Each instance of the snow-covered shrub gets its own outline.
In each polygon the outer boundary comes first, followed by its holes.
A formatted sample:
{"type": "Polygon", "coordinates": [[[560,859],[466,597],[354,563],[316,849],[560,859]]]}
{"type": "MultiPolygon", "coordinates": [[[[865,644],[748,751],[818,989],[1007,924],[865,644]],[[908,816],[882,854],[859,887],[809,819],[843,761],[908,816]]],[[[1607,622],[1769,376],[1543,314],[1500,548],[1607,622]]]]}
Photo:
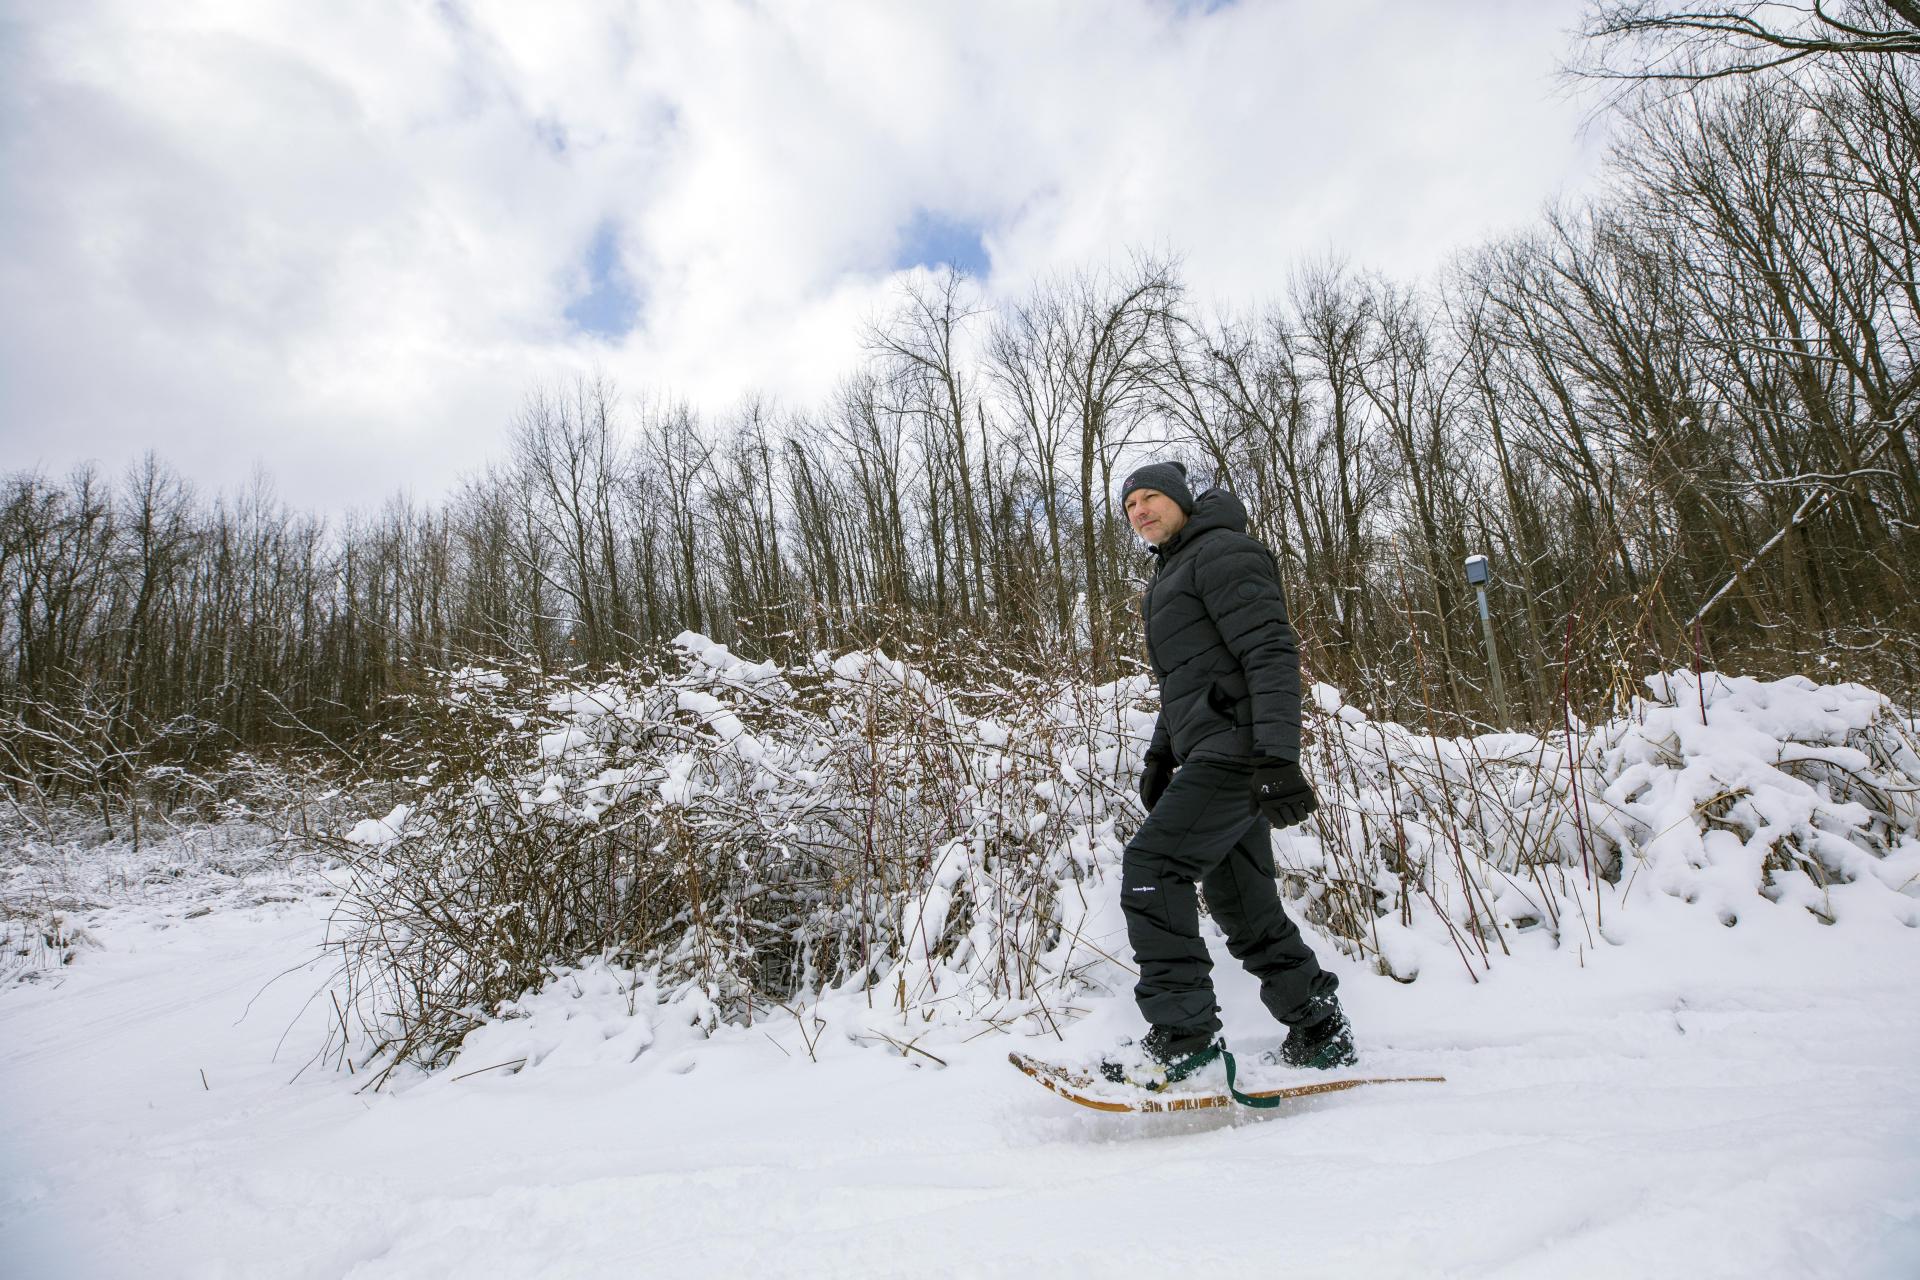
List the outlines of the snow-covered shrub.
{"type": "Polygon", "coordinates": [[[1573,720],[1559,733],[1442,738],[1368,719],[1325,685],[1314,688],[1309,766],[1326,804],[1313,823],[1279,838],[1279,861],[1309,919],[1395,977],[1414,978],[1427,955],[1455,954],[1473,970],[1507,950],[1509,937],[1539,929],[1557,941],[1568,931],[1590,947],[1604,940],[1607,922],[1652,893],[1704,904],[1729,926],[1763,897],[1832,921],[1845,903],[1920,925],[1920,737],[1912,716],[1865,687],[1792,678],[1772,681],[1682,671],[1652,677],[1622,715],[1591,729],[1573,720]]]}
{"type": "Polygon", "coordinates": [[[97,807],[62,803],[0,804],[0,979],[71,963],[88,946],[88,922],[113,909],[161,905],[199,914],[229,905],[293,899],[293,887],[323,856],[305,836],[351,805],[365,804],[365,791],[342,787],[320,763],[293,758],[276,761],[236,752],[194,773],[172,766],[147,766],[139,791],[104,824],[97,807]]]}
{"type": "MultiPolygon", "coordinates": [[[[877,651],[782,668],[748,662],[691,633],[668,661],[589,682],[528,672],[462,670],[420,706],[414,793],[384,819],[363,821],[344,838],[351,879],[334,924],[366,1061],[444,1063],[474,1027],[518,1012],[522,996],[583,962],[634,976],[633,989],[706,1025],[801,1013],[798,1002],[839,986],[901,1022],[1050,1020],[1068,1013],[1086,987],[1122,992],[1131,982],[1111,874],[1141,813],[1131,791],[1151,722],[1151,686],[1140,678],[1095,687],[975,667],[961,689],[877,651]]],[[[1676,674],[1655,677],[1622,716],[1597,727],[1448,739],[1369,719],[1325,685],[1310,691],[1308,768],[1324,803],[1311,822],[1276,837],[1276,862],[1297,911],[1350,953],[1405,981],[1443,957],[1477,973],[1517,946],[1607,945],[1608,923],[1652,896],[1701,902],[1727,924],[1771,902],[1830,921],[1859,910],[1920,924],[1920,741],[1911,718],[1862,687],[1676,674]]]]}
{"type": "Polygon", "coordinates": [[[689,632],[670,661],[588,682],[527,672],[463,670],[415,708],[417,793],[383,819],[363,821],[340,841],[351,875],[333,930],[368,1061],[441,1063],[471,1028],[582,956],[648,966],[668,999],[697,986],[714,1020],[748,1019],[796,995],[851,983],[901,1012],[928,1018],[1037,1007],[1101,954],[1086,947],[1081,924],[1098,899],[1076,892],[1076,882],[1119,855],[1118,822],[1136,815],[1131,784],[1145,728],[1141,681],[1088,689],[980,669],[974,689],[959,694],[877,650],[784,669],[748,662],[689,632]]]}
{"type": "Polygon", "coordinates": [[[1775,681],[1677,672],[1648,680],[1653,697],[1637,703],[1634,714],[1593,734],[1587,754],[1601,789],[1593,808],[1597,846],[1626,893],[1643,876],[1654,891],[1704,903],[1731,926],[1757,890],[1773,902],[1801,906],[1828,923],[1856,902],[1861,910],[1879,910],[1882,889],[1920,893],[1920,734],[1913,718],[1870,689],[1850,684],[1819,685],[1798,676],[1775,681]]]}

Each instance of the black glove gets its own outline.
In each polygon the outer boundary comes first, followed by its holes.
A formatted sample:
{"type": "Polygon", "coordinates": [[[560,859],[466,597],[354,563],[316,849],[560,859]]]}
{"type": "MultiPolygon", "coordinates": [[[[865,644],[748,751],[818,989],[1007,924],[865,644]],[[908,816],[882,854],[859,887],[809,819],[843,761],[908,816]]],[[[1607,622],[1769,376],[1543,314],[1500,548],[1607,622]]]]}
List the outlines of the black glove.
{"type": "Polygon", "coordinates": [[[1267,818],[1275,830],[1301,823],[1319,807],[1316,795],[1297,763],[1273,757],[1260,757],[1255,761],[1251,784],[1253,803],[1267,818]]]}
{"type": "Polygon", "coordinates": [[[1145,809],[1150,812],[1169,785],[1174,768],[1172,757],[1150,752],[1144,758],[1139,784],[1139,795],[1145,809]]]}

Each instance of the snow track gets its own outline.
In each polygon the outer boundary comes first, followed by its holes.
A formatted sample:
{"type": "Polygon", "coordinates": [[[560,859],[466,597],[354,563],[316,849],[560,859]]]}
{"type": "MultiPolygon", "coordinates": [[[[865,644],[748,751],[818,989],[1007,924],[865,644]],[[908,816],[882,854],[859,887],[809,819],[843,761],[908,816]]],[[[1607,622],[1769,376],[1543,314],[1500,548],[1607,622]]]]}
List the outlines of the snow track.
{"type": "MultiPolygon", "coordinates": [[[[1499,966],[1479,984],[1431,977],[1405,987],[1348,967],[1341,972],[1370,1068],[1443,1070],[1449,1085],[1337,1095],[1263,1113],[1101,1117],[1051,1098],[1004,1064],[1008,1036],[922,1042],[951,1066],[849,1040],[881,1017],[853,999],[821,1009],[828,1026],[810,1062],[792,1019],[701,1038],[670,1026],[634,1061],[630,1044],[452,1080],[475,1062],[375,1097],[328,1069],[301,1069],[329,1013],[315,959],[326,901],[227,910],[181,923],[124,914],[89,925],[103,946],[54,976],[0,992],[0,1253],[7,1275],[307,1277],[736,1275],[947,1276],[1910,1276],[1920,1269],[1920,1114],[1911,1093],[1920,933],[1893,923],[1829,929],[1802,912],[1768,906],[1730,930],[1676,903],[1648,906],[1632,945],[1499,966]]],[[[1249,1051],[1271,1040],[1251,983],[1218,953],[1228,1030],[1249,1051]]],[[[1126,1000],[1108,1000],[1074,1026],[1066,1052],[1093,1046],[1131,1024],[1126,1000]]]]}

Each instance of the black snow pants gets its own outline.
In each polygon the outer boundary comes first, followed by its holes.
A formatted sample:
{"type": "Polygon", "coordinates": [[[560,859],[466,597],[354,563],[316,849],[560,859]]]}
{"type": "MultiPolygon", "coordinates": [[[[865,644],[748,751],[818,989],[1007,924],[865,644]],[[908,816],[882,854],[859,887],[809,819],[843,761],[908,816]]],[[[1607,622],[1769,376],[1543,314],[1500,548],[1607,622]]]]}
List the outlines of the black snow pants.
{"type": "Polygon", "coordinates": [[[1211,981],[1211,958],[1200,934],[1196,882],[1204,890],[1208,907],[1226,935],[1229,952],[1260,980],[1261,1000],[1276,1019],[1291,1026],[1304,1018],[1309,997],[1333,992],[1337,977],[1323,969],[1278,898],[1268,821],[1251,805],[1249,765],[1228,761],[1197,759],[1183,764],[1127,847],[1123,860],[1122,905],[1140,977],[1134,995],[1147,1022],[1183,1029],[1216,1031],[1221,1027],[1211,981]]]}

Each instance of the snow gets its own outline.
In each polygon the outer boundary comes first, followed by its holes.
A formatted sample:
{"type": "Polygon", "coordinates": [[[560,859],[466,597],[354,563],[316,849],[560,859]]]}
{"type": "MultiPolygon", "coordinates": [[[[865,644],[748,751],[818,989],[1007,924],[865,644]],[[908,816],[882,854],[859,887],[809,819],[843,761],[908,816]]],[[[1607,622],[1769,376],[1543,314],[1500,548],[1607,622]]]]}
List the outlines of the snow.
{"type": "Polygon", "coordinates": [[[401,838],[407,821],[412,812],[412,806],[405,804],[396,805],[383,819],[365,819],[354,825],[344,837],[350,842],[375,847],[386,846],[401,838]]]}
{"type": "Polygon", "coordinates": [[[662,799],[670,804],[685,804],[697,796],[703,788],[691,777],[698,763],[697,758],[691,753],[681,753],[670,758],[665,764],[665,777],[660,781],[659,790],[662,799]]]}
{"type": "Polygon", "coordinates": [[[725,743],[747,761],[754,762],[766,756],[766,749],[757,738],[747,732],[741,722],[722,701],[710,694],[695,690],[681,690],[677,698],[678,710],[693,713],[725,743]]]}
{"type": "Polygon", "coordinates": [[[1392,832],[1400,856],[1422,869],[1423,897],[1407,902],[1398,925],[1368,920],[1364,942],[1398,977],[1410,979],[1452,950],[1471,967],[1492,962],[1481,915],[1490,903],[1501,938],[1540,926],[1566,944],[1592,946],[1632,909],[1662,896],[1697,905],[1727,927],[1736,925],[1761,900],[1789,903],[1820,918],[1882,914],[1907,927],[1920,925],[1920,776],[1907,765],[1920,738],[1913,716],[1862,686],[1674,672],[1650,677],[1647,692],[1602,724],[1542,738],[1517,732],[1442,739],[1366,718],[1326,685],[1311,690],[1315,733],[1305,764],[1334,811],[1281,837],[1275,846],[1282,869],[1366,884],[1380,901],[1407,896],[1377,833],[1392,832]]]}
{"type": "MultiPolygon", "coordinates": [[[[1369,1074],[1445,1074],[1446,1085],[1387,1086],[1289,1103],[1279,1110],[1108,1117],[1057,1100],[1005,1063],[1008,1050],[1084,1062],[1137,1028],[1113,872],[1125,814],[1099,797],[1129,776],[1147,727],[1137,680],[1056,700],[1044,714],[1067,731],[1040,769],[1013,766],[1036,732],[1015,713],[969,720],[915,670],[877,653],[816,661],[826,679],[908,690],[948,718],[973,779],[966,829],[926,846],[920,876],[888,909],[901,945],[872,991],[837,987],[736,1011],[736,993],[590,956],[491,1014],[439,1071],[402,1070],[379,1092],[326,1053],[338,1013],[328,923],[349,884],[342,870],[268,851],[271,831],[221,826],[145,854],[22,847],[0,881],[19,954],[0,999],[0,1256],[7,1274],[277,1277],[668,1274],[686,1276],[1884,1276],[1920,1275],[1920,1115],[1909,1080],[1920,1051],[1920,761],[1913,717],[1861,687],[1667,672],[1612,718],[1569,735],[1440,739],[1369,719],[1332,689],[1314,688],[1311,772],[1330,805],[1321,822],[1275,840],[1294,912],[1341,986],[1369,1074]],[[1023,841],[1053,886],[1040,912],[1001,902],[1041,883],[1008,867],[1000,840],[1023,841]],[[1334,880],[1375,893],[1365,929],[1339,936],[1334,880]],[[22,902],[58,924],[60,945],[24,941],[22,902]],[[1382,860],[1381,832],[1424,878],[1416,897],[1382,860]]],[[[777,700],[782,674],[689,633],[681,647],[703,675],[660,698],[610,685],[575,691],[524,722],[520,804],[563,804],[588,823],[622,802],[698,806],[711,789],[768,797],[831,784],[833,761],[777,726],[747,730],[740,693],[777,700]],[[622,752],[646,716],[681,726],[644,760],[622,752]]],[[[1217,933],[1209,932],[1227,1032],[1254,1089],[1294,1079],[1256,1061],[1280,1036],[1217,933]]],[[[421,835],[405,802],[383,818],[343,824],[347,840],[378,850],[421,835]]],[[[454,691],[488,706],[504,686],[471,669],[454,691]]]]}
{"type": "MultiPolygon", "coordinates": [[[[1634,945],[1403,987],[1336,960],[1371,1069],[1444,1072],[1447,1085],[1388,1087],[1297,1103],[1276,1112],[1116,1118],[1079,1110],[1043,1092],[1003,1062],[1009,1045],[1047,1053],[1044,1041],[938,1034],[904,1056],[881,1038],[913,1034],[849,995],[743,1027],[702,1033],[703,1010],[657,1005],[608,969],[562,980],[477,1036],[454,1067],[376,1096],[318,1065],[299,1069],[329,1010],[308,1000],[323,978],[316,954],[325,898],[179,917],[162,907],[114,913],[84,962],[0,997],[0,1077],[6,1092],[0,1246],[11,1274],[194,1276],[741,1275],[1110,1276],[1141,1274],[1290,1275],[1909,1276],[1920,1253],[1920,1111],[1912,1105],[1914,935],[1890,919],[1836,930],[1776,908],[1762,928],[1731,930],[1674,901],[1634,945]]],[[[1248,1056],[1275,1034],[1215,938],[1228,1028],[1248,1056]]],[[[1106,1000],[1073,1027],[1065,1053],[1131,1028],[1124,1000],[1106,1000]]]]}

